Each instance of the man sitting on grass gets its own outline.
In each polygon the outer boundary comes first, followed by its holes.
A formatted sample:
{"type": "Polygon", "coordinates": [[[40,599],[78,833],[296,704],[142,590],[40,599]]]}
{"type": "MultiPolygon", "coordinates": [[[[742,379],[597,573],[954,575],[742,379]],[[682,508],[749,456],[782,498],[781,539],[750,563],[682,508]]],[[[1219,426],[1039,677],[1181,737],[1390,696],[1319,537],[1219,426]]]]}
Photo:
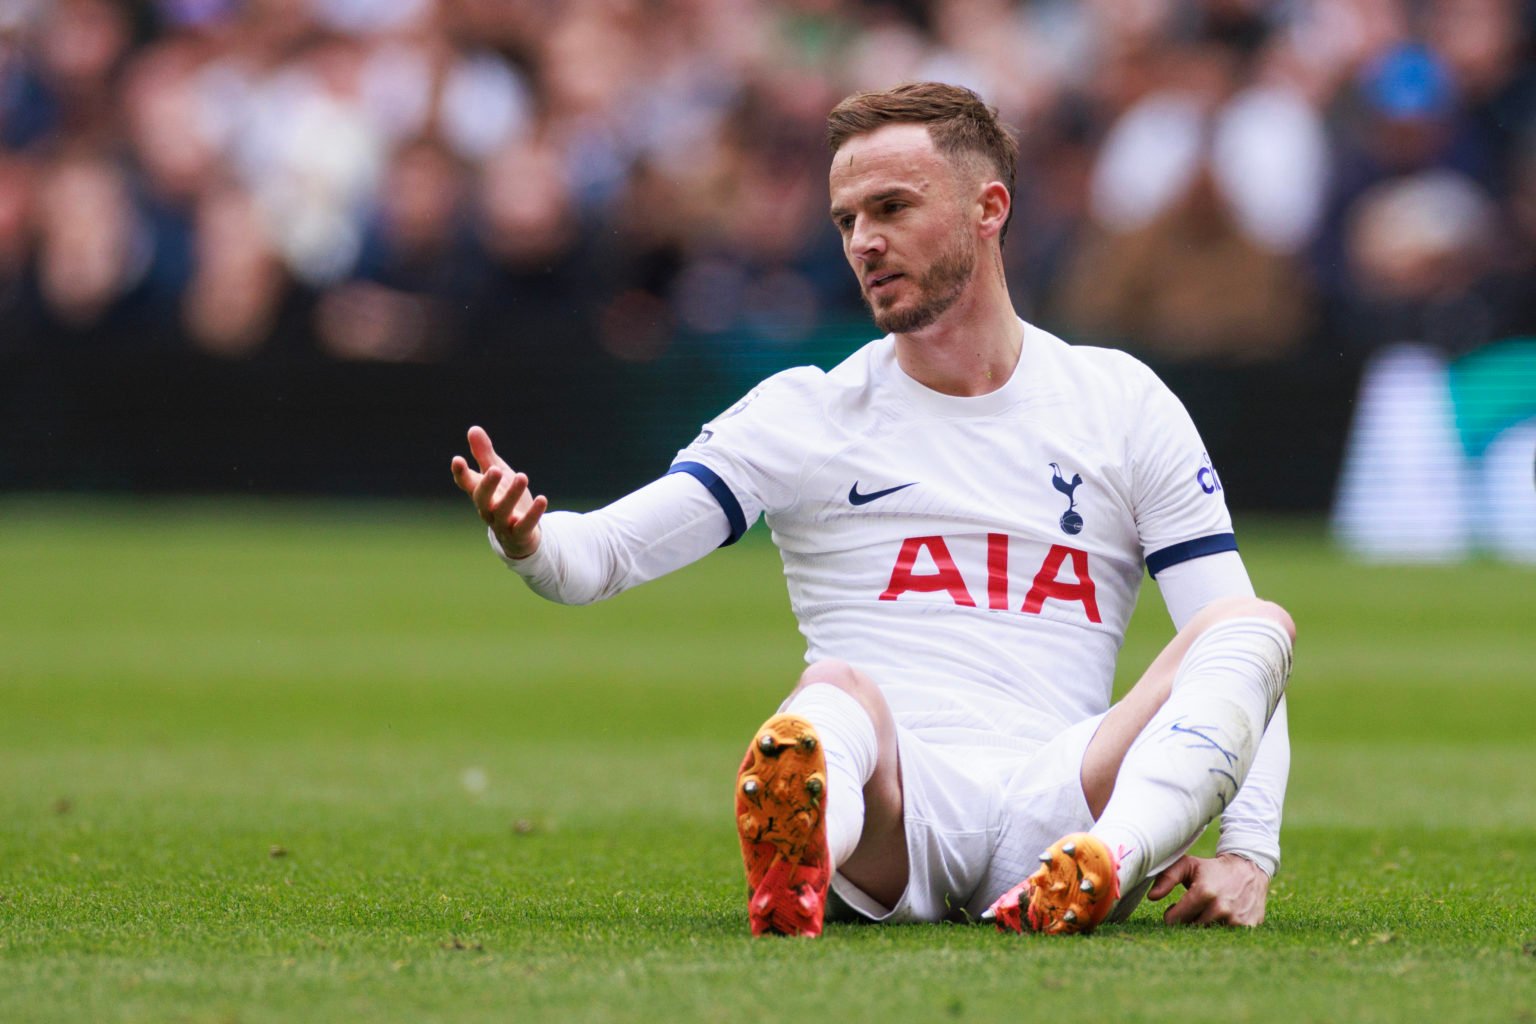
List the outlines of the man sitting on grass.
{"type": "Polygon", "coordinates": [[[1256,599],[1236,546],[1219,481],[1184,407],[1143,364],[1118,351],[1068,345],[1016,316],[1000,257],[1011,208],[1017,146],[994,112],[969,90],[930,82],[848,97],[829,115],[831,217],[878,328],[886,333],[828,372],[804,366],[771,377],[707,426],[662,478],[594,514],[550,513],[477,427],[468,436],[478,471],[456,456],[451,471],[489,526],[493,547],[537,594],[566,603],[593,602],[680,567],[738,539],[762,513],[779,549],[810,664],[785,702],[755,733],[737,775],[736,817],[749,884],[752,933],[819,934],[828,906],[875,921],[927,921],[982,915],[1013,931],[1079,932],[1128,915],[1143,897],[1189,889],[1166,914],[1168,921],[1257,925],[1263,919],[1269,879],[1279,862],[1278,832],[1289,758],[1283,702],[1295,629],[1284,609],[1256,599]],[[1115,663],[1145,566],[1156,579],[1178,632],[1123,700],[1109,706],[1115,663]],[[1186,851],[1215,815],[1224,815],[1216,858],[1189,858],[1186,851]]]}

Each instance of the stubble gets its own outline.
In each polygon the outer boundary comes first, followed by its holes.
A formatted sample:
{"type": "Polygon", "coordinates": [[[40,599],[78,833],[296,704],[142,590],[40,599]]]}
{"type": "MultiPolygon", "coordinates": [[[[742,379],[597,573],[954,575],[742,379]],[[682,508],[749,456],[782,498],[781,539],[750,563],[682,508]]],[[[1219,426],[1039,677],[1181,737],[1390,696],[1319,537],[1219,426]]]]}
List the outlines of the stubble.
{"type": "Polygon", "coordinates": [[[933,324],[959,299],[975,270],[977,256],[974,242],[962,228],[955,233],[950,243],[915,282],[920,292],[917,301],[909,306],[881,310],[874,305],[867,294],[863,296],[878,330],[888,333],[908,333],[921,330],[933,324]]]}

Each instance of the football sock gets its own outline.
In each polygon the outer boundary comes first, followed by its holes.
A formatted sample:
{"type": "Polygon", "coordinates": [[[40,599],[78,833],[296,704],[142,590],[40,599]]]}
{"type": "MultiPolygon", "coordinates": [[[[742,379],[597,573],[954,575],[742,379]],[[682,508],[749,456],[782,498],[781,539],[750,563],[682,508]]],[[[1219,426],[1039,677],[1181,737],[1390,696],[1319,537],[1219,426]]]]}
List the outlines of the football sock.
{"type": "Polygon", "coordinates": [[[852,855],[858,844],[864,823],[864,787],[873,774],[879,752],[874,723],[862,704],[845,690],[830,684],[820,683],[806,686],[793,695],[779,710],[803,717],[813,725],[821,742],[826,761],[827,787],[825,818],[828,847],[834,869],[852,855]]]}
{"type": "Polygon", "coordinates": [[[1110,801],[1092,830],[1119,858],[1120,893],[1130,893],[1142,880],[1163,870],[1185,853],[1206,825],[1230,803],[1246,776],[1266,726],[1284,690],[1291,666],[1291,641],[1285,630],[1271,619],[1255,617],[1223,620],[1197,637],[1178,668],[1168,700],[1130,747],[1121,766],[1110,801]]]}

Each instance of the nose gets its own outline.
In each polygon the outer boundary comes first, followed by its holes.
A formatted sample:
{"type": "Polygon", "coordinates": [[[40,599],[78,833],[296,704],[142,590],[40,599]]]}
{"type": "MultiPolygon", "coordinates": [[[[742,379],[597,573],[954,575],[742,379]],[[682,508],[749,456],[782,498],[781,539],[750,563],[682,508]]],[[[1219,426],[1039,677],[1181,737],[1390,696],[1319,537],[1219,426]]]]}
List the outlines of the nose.
{"type": "Polygon", "coordinates": [[[849,255],[864,262],[877,257],[885,251],[886,243],[883,234],[871,228],[870,224],[862,217],[858,217],[850,234],[849,241],[849,255]]]}

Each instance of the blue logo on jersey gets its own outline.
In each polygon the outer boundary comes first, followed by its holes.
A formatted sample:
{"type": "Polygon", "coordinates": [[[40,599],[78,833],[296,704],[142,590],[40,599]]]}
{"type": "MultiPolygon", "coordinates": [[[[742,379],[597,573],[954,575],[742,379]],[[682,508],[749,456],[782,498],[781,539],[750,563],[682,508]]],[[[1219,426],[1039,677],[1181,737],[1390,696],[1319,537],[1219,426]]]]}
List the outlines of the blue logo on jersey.
{"type": "Polygon", "coordinates": [[[1071,482],[1066,481],[1058,464],[1053,462],[1048,464],[1053,468],[1053,487],[1068,497],[1069,506],[1060,519],[1060,526],[1065,534],[1074,535],[1080,533],[1084,525],[1083,517],[1075,511],[1074,491],[1083,483],[1080,474],[1074,473],[1071,482]]]}
{"type": "Polygon", "coordinates": [[[1202,453],[1203,464],[1196,474],[1196,481],[1204,493],[1211,495],[1223,489],[1219,477],[1216,473],[1207,453],[1202,453]]]}
{"type": "Polygon", "coordinates": [[[858,481],[854,482],[848,494],[848,501],[855,506],[861,506],[915,485],[917,481],[877,491],[862,494],[858,490],[858,481]]]}

